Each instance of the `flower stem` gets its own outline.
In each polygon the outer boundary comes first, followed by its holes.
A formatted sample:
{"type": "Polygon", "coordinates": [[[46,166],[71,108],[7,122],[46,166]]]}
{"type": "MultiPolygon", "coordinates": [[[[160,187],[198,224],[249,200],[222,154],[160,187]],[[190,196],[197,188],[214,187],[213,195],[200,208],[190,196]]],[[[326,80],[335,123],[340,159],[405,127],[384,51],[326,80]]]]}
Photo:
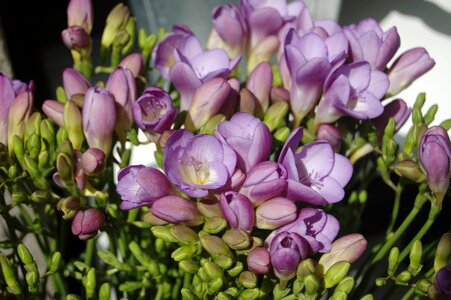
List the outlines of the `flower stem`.
{"type": "Polygon", "coordinates": [[[395,191],[395,195],[392,212],[392,216],[388,227],[386,233],[386,237],[388,237],[392,232],[398,216],[399,212],[400,202],[403,189],[403,187],[400,182],[399,182],[396,187],[395,191]]]}
{"type": "Polygon", "coordinates": [[[91,266],[92,261],[94,253],[95,247],[95,238],[88,240],[86,244],[86,248],[85,252],[84,263],[89,266],[91,266]]]}

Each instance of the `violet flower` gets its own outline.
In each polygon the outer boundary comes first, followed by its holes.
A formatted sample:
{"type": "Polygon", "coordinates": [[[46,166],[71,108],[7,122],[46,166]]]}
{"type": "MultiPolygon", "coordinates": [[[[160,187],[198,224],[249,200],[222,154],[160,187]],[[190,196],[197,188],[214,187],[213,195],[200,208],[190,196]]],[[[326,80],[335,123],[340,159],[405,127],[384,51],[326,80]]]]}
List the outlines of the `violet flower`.
{"type": "Polygon", "coordinates": [[[221,143],[215,136],[209,135],[199,135],[195,136],[190,132],[186,130],[179,130],[172,134],[166,144],[164,151],[165,156],[164,165],[165,172],[171,182],[175,184],[181,191],[190,196],[199,198],[207,196],[210,190],[218,190],[230,183],[230,178],[235,169],[236,163],[236,153],[226,144],[221,143]]]}
{"type": "Polygon", "coordinates": [[[247,265],[250,271],[251,271],[257,274],[264,274],[268,273],[270,268],[271,262],[271,258],[269,253],[268,250],[262,247],[257,247],[247,254],[247,265]]]}
{"type": "Polygon", "coordinates": [[[170,223],[175,224],[184,224],[188,226],[195,226],[199,225],[203,222],[204,218],[193,203],[183,198],[176,196],[166,196],[155,201],[152,206],[150,210],[152,214],[161,219],[170,223]]]}
{"type": "Polygon", "coordinates": [[[368,18],[361,21],[357,24],[353,24],[344,28],[343,30],[348,38],[353,62],[363,61],[367,61],[370,65],[372,69],[383,71],[386,67],[387,64],[397,51],[400,45],[400,38],[395,27],[391,27],[388,31],[384,32],[376,20],[368,18]]]}
{"type": "Polygon", "coordinates": [[[91,86],[91,84],[85,76],[78,71],[74,69],[70,68],[66,68],[63,72],[62,78],[63,80],[63,85],[66,95],[69,100],[77,100],[72,98],[76,97],[83,98],[87,91],[91,86]]]}
{"type": "Polygon", "coordinates": [[[175,63],[169,71],[169,78],[180,93],[181,100],[180,110],[186,110],[190,107],[195,90],[205,82],[218,77],[226,80],[229,75],[238,64],[241,58],[240,56],[231,61],[224,49],[214,49],[194,54],[175,48],[174,55],[175,63]]]}
{"type": "Polygon", "coordinates": [[[119,64],[122,68],[130,70],[134,76],[134,77],[138,77],[142,72],[144,68],[144,63],[142,55],[138,53],[133,53],[122,59],[122,60],[119,64]]]}
{"type": "Polygon", "coordinates": [[[61,35],[63,43],[68,49],[78,51],[84,50],[89,53],[91,50],[91,38],[84,28],[80,26],[71,26],[66,29],[62,31],[61,35]]]}
{"type": "Polygon", "coordinates": [[[82,154],[80,163],[81,167],[81,168],[86,174],[91,175],[99,172],[104,168],[105,162],[105,153],[99,149],[95,148],[89,148],[82,154]]]}
{"type": "Polygon", "coordinates": [[[308,243],[303,237],[293,232],[283,231],[274,236],[274,237],[269,248],[270,249],[271,263],[274,269],[275,275],[281,279],[288,280],[295,276],[297,267],[300,261],[306,258],[308,254],[308,243]]]}
{"type": "Polygon", "coordinates": [[[7,119],[7,133],[8,149],[11,156],[13,153],[13,139],[15,135],[18,135],[21,139],[25,132],[25,127],[33,109],[33,93],[30,91],[26,91],[17,95],[10,105],[8,114],[7,119]]]}
{"type": "Polygon", "coordinates": [[[378,117],[372,120],[374,125],[375,125],[379,140],[381,140],[384,133],[385,128],[388,123],[390,118],[394,118],[395,122],[395,133],[402,127],[409,117],[411,112],[411,108],[407,106],[406,102],[401,99],[396,99],[384,106],[384,112],[378,117]]]}
{"type": "Polygon", "coordinates": [[[98,231],[102,226],[105,220],[105,215],[99,210],[95,208],[90,208],[83,211],[78,211],[74,218],[72,219],[71,228],[73,234],[77,236],[82,240],[86,240],[90,239],[96,235],[98,231]]]}
{"type": "Polygon", "coordinates": [[[64,104],[55,100],[45,100],[42,106],[42,109],[46,116],[52,120],[60,127],[64,127],[64,104]]]}
{"type": "Polygon", "coordinates": [[[120,170],[118,174],[118,182],[116,186],[116,189],[122,200],[120,208],[124,210],[128,210],[143,206],[150,206],[157,200],[163,197],[175,194],[172,184],[162,172],[155,168],[150,167],[146,167],[142,165],[131,165],[120,170]]]}
{"type": "Polygon", "coordinates": [[[88,34],[91,32],[93,24],[93,8],[91,0],[71,0],[67,8],[67,12],[68,26],[74,26],[74,25],[83,27],[88,34]]]}
{"type": "Polygon", "coordinates": [[[254,209],[250,200],[245,196],[239,193],[230,191],[221,194],[219,198],[219,203],[224,217],[231,228],[237,229],[241,229],[248,232],[252,231],[255,221],[255,214],[254,209]]]}
{"type": "Polygon", "coordinates": [[[427,178],[429,187],[436,195],[438,204],[441,205],[442,200],[448,189],[451,172],[451,143],[447,132],[442,126],[433,126],[425,132],[421,139],[419,153],[420,162],[427,174],[427,178]]]}
{"type": "Polygon", "coordinates": [[[84,99],[82,111],[83,126],[83,130],[90,148],[98,148],[104,152],[108,156],[110,152],[112,144],[112,137],[116,119],[116,114],[115,101],[113,95],[107,90],[101,87],[91,87],[86,93],[84,99]]]}
{"type": "Polygon", "coordinates": [[[273,78],[272,70],[271,65],[267,62],[262,62],[256,66],[249,76],[246,82],[246,88],[255,96],[261,106],[257,109],[257,113],[262,115],[268,110],[273,78]]]}
{"type": "Polygon", "coordinates": [[[427,51],[423,48],[412,48],[401,54],[391,66],[388,72],[388,77],[390,81],[390,85],[387,94],[391,96],[396,95],[410,85],[415,80],[431,69],[435,65],[435,61],[430,57],[427,51]]]}
{"type": "Polygon", "coordinates": [[[348,182],[352,175],[352,164],[347,158],[339,154],[335,153],[329,143],[323,140],[317,141],[304,145],[300,151],[296,151],[302,136],[302,129],[298,128],[293,131],[287,139],[281,152],[278,161],[287,168],[288,177],[287,197],[294,200],[299,200],[308,203],[318,205],[322,204],[335,203],[343,199],[344,195],[344,187],[348,182]]]}
{"type": "Polygon", "coordinates": [[[348,115],[354,118],[363,120],[376,118],[383,113],[383,107],[380,101],[386,93],[389,85],[389,81],[387,75],[381,71],[373,70],[367,62],[358,62],[342,66],[329,76],[324,85],[324,94],[322,99],[316,109],[316,123],[332,123],[344,115],[348,115]]]}
{"type": "Polygon", "coordinates": [[[152,60],[154,63],[156,68],[161,76],[169,81],[169,71],[175,61],[174,56],[174,49],[178,49],[190,58],[202,52],[202,45],[200,41],[192,32],[189,28],[183,25],[174,25],[171,33],[165,36],[163,40],[157,44],[152,53],[152,60]]]}
{"type": "Polygon", "coordinates": [[[274,231],[266,238],[265,243],[267,245],[271,248],[275,237],[279,234],[284,232],[295,233],[305,239],[308,243],[308,254],[313,255],[318,252],[323,253],[328,253],[331,249],[331,245],[339,231],[339,221],[333,216],[322,211],[324,210],[312,208],[302,208],[297,219],[293,222],[279,228],[274,231]]]}
{"type": "Polygon", "coordinates": [[[237,153],[237,167],[246,173],[259,162],[266,160],[270,153],[271,147],[271,135],[267,126],[262,121],[247,113],[239,112],[234,114],[230,121],[221,122],[218,126],[216,135],[237,153]]]}
{"type": "Polygon", "coordinates": [[[272,230],[278,228],[291,222],[295,220],[297,216],[297,209],[296,204],[292,201],[288,199],[281,197],[277,197],[268,200],[259,205],[256,210],[256,227],[262,229],[268,229],[272,230]]]}
{"type": "Polygon", "coordinates": [[[448,264],[448,265],[442,268],[438,271],[436,275],[435,286],[436,287],[439,294],[442,298],[439,299],[450,299],[451,297],[451,264],[448,264]]]}
{"type": "Polygon", "coordinates": [[[317,134],[317,139],[320,140],[326,140],[331,146],[335,152],[338,152],[340,147],[342,136],[338,128],[333,125],[329,124],[322,124],[318,127],[317,134]]]}
{"type": "Polygon", "coordinates": [[[136,123],[140,129],[152,135],[159,134],[170,128],[175,120],[178,111],[173,106],[173,102],[172,100],[166,91],[158,87],[148,87],[133,105],[133,116],[136,123]]]}
{"type": "Polygon", "coordinates": [[[240,192],[248,197],[255,207],[267,200],[282,195],[286,190],[288,184],[287,181],[287,169],[282,165],[273,161],[263,161],[254,166],[246,175],[246,179],[241,187],[240,192]]]}

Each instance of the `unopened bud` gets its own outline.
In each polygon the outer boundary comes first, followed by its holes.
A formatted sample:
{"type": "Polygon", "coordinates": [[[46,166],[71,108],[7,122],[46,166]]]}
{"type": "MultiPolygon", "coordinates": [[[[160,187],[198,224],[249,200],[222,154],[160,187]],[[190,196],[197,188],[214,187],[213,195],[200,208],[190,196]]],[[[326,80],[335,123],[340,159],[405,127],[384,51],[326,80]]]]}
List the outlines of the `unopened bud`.
{"type": "Polygon", "coordinates": [[[253,273],[249,271],[244,271],[239,275],[238,282],[243,286],[246,288],[251,289],[257,286],[257,276],[253,273]]]}
{"type": "Polygon", "coordinates": [[[324,277],[324,283],[326,288],[330,288],[338,284],[346,275],[350,267],[350,263],[345,261],[340,261],[331,266],[327,271],[324,277]]]}
{"type": "Polygon", "coordinates": [[[195,231],[194,231],[190,228],[189,227],[182,224],[180,224],[170,228],[170,230],[171,234],[177,239],[179,243],[186,244],[192,244],[197,242],[198,240],[198,236],[195,231]]]}
{"type": "Polygon", "coordinates": [[[404,177],[412,181],[417,183],[425,181],[426,177],[424,173],[418,165],[417,163],[411,160],[406,159],[406,160],[399,161],[394,167],[395,172],[399,175],[404,177]]]}
{"type": "Polygon", "coordinates": [[[408,271],[402,271],[396,278],[395,283],[399,285],[407,285],[410,280],[412,276],[412,274],[408,271]]]}
{"type": "Polygon", "coordinates": [[[205,124],[201,129],[199,133],[202,134],[214,134],[216,131],[218,124],[226,120],[226,119],[225,115],[221,114],[218,114],[208,120],[205,124]]]}
{"type": "Polygon", "coordinates": [[[354,278],[350,276],[346,276],[348,277],[343,278],[335,289],[335,291],[341,291],[347,294],[349,294],[354,286],[355,282],[354,278]]]}
{"type": "Polygon", "coordinates": [[[255,288],[251,289],[246,289],[240,293],[239,299],[246,300],[253,300],[258,298],[260,293],[259,289],[257,288],[255,288]]]}
{"type": "Polygon", "coordinates": [[[40,190],[33,192],[31,196],[32,201],[36,202],[37,203],[47,203],[51,201],[49,200],[52,200],[51,194],[46,190],[40,190]]]}
{"type": "Polygon", "coordinates": [[[243,265],[244,264],[239,261],[238,261],[235,266],[227,271],[227,272],[231,277],[235,277],[239,275],[242,271],[244,267],[243,265]]]}
{"type": "Polygon", "coordinates": [[[232,253],[226,243],[220,238],[216,236],[210,235],[206,235],[200,238],[202,247],[213,257],[221,255],[229,257],[232,257],[232,253]]]}
{"type": "Polygon", "coordinates": [[[224,219],[220,217],[215,217],[207,219],[204,225],[203,230],[211,234],[216,234],[220,232],[227,227],[227,221],[224,219]]]}
{"type": "Polygon", "coordinates": [[[297,268],[297,278],[302,281],[307,275],[314,274],[316,273],[317,264],[316,261],[310,258],[309,258],[302,260],[299,264],[297,268]]]}
{"type": "Polygon", "coordinates": [[[230,246],[230,248],[237,250],[247,249],[250,245],[250,238],[248,234],[243,230],[237,229],[228,229],[221,238],[230,246]]]}
{"type": "Polygon", "coordinates": [[[84,172],[88,174],[95,174],[99,172],[103,169],[105,162],[105,153],[101,150],[97,148],[89,148],[87,151],[82,154],[81,161],[81,166],[84,172]]]}
{"type": "Polygon", "coordinates": [[[71,141],[74,148],[80,150],[82,146],[84,139],[83,131],[82,126],[82,115],[80,109],[71,101],[67,101],[64,107],[64,126],[67,131],[69,140],[71,141]]]}
{"type": "Polygon", "coordinates": [[[170,242],[177,242],[177,240],[172,234],[169,227],[163,226],[153,226],[151,229],[153,235],[165,241],[170,242]]]}
{"type": "Polygon", "coordinates": [[[265,123],[269,128],[271,132],[273,131],[282,125],[283,125],[287,114],[289,110],[289,105],[287,102],[283,101],[279,101],[269,107],[268,111],[265,113],[264,117],[264,121],[265,123]]]}
{"type": "Polygon", "coordinates": [[[410,273],[414,276],[415,276],[420,272],[422,267],[421,263],[422,251],[422,244],[420,240],[416,240],[412,246],[409,257],[410,259],[410,263],[408,269],[410,273]]]}
{"type": "Polygon", "coordinates": [[[185,260],[190,259],[195,255],[197,254],[198,250],[198,246],[193,244],[190,244],[180,247],[172,252],[171,256],[176,262],[185,260]]]}
{"type": "Polygon", "coordinates": [[[273,136],[274,136],[275,140],[283,144],[285,142],[291,131],[290,130],[288,127],[283,127],[276,130],[276,131],[273,136]]]}
{"type": "Polygon", "coordinates": [[[316,294],[319,290],[321,286],[321,284],[318,278],[313,274],[310,274],[306,276],[305,275],[304,282],[306,294],[311,295],[312,295],[316,294]]]}
{"type": "Polygon", "coordinates": [[[434,269],[436,273],[441,269],[447,265],[451,256],[451,233],[448,232],[443,235],[440,240],[437,247],[435,255],[434,264],[434,269]]]}
{"type": "Polygon", "coordinates": [[[38,291],[38,289],[40,281],[40,277],[38,271],[34,270],[36,271],[29,271],[27,272],[25,277],[28,287],[29,291],[32,293],[34,293],[38,291]]]}
{"type": "Polygon", "coordinates": [[[111,288],[109,283],[107,281],[100,286],[99,293],[99,300],[109,300],[110,298],[111,292],[111,288]]]}
{"type": "Polygon", "coordinates": [[[399,249],[396,247],[395,247],[391,249],[388,259],[388,275],[393,276],[397,268],[399,261],[399,249]]]}
{"type": "Polygon", "coordinates": [[[179,262],[179,266],[181,270],[187,273],[193,274],[197,273],[197,272],[199,268],[199,264],[193,260],[184,260],[179,262]]]}

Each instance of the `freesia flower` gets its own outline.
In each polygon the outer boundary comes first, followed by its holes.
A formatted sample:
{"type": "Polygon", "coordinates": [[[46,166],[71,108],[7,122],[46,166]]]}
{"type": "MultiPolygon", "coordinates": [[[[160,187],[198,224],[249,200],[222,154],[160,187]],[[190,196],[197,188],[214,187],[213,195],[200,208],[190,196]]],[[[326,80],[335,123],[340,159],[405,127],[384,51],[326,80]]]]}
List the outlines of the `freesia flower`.
{"type": "Polygon", "coordinates": [[[246,82],[246,88],[255,96],[258,101],[259,105],[257,112],[262,115],[268,110],[273,78],[272,70],[271,65],[267,62],[262,62],[256,66],[249,76],[246,82]]]}
{"type": "Polygon", "coordinates": [[[347,158],[339,154],[335,153],[329,143],[323,140],[317,141],[304,145],[300,151],[296,151],[298,145],[302,136],[302,129],[298,128],[293,131],[287,139],[278,160],[287,169],[288,177],[287,197],[291,199],[298,200],[312,204],[318,205],[320,204],[335,203],[343,199],[344,195],[344,187],[350,179],[352,174],[352,165],[347,158]]]}
{"type": "Polygon", "coordinates": [[[85,31],[89,34],[91,32],[93,24],[93,8],[91,0],[71,0],[68,5],[67,12],[68,26],[74,26],[74,25],[83,27],[85,31]]]}
{"type": "Polygon", "coordinates": [[[289,223],[295,220],[297,216],[297,208],[294,202],[288,199],[281,197],[277,197],[268,200],[259,205],[256,210],[256,227],[262,229],[269,229],[273,230],[289,223]]]}
{"type": "Polygon", "coordinates": [[[438,271],[436,275],[435,286],[436,287],[439,294],[442,298],[440,299],[449,299],[451,296],[451,264],[448,264],[448,265],[442,268],[438,271]]]}
{"type": "Polygon", "coordinates": [[[342,136],[338,128],[333,125],[329,124],[322,124],[318,127],[317,134],[317,139],[320,140],[326,140],[331,146],[335,152],[338,152],[340,145],[342,137],[342,136]]]}
{"type": "Polygon", "coordinates": [[[231,228],[244,230],[248,232],[252,231],[255,221],[255,214],[254,209],[250,200],[245,196],[239,193],[235,192],[226,192],[221,194],[219,198],[219,203],[224,217],[231,228]]]}
{"type": "Polygon", "coordinates": [[[42,109],[46,116],[55,122],[58,126],[63,127],[64,127],[64,104],[55,100],[45,100],[42,106],[42,109]]]}
{"type": "Polygon", "coordinates": [[[186,130],[179,130],[172,134],[166,144],[164,151],[165,155],[164,166],[165,171],[170,181],[176,185],[180,190],[190,196],[199,198],[207,196],[210,190],[214,191],[222,188],[229,184],[236,165],[236,153],[226,144],[221,143],[215,136],[209,135],[199,135],[195,136],[190,132],[186,130]]]}
{"type": "Polygon", "coordinates": [[[161,219],[168,222],[173,224],[177,224],[181,223],[190,226],[196,226],[202,223],[204,219],[202,215],[198,210],[194,204],[188,200],[177,196],[166,196],[155,201],[152,206],[150,210],[152,214],[161,219]]]}
{"type": "Polygon", "coordinates": [[[33,93],[30,91],[25,91],[19,94],[15,98],[10,104],[9,110],[7,118],[7,134],[8,148],[11,156],[13,152],[13,139],[15,135],[17,135],[22,138],[24,134],[26,124],[30,116],[33,109],[33,93]]]}
{"type": "Polygon", "coordinates": [[[401,99],[396,99],[384,106],[384,112],[378,117],[372,120],[376,128],[379,139],[382,140],[382,135],[383,137],[384,130],[388,123],[390,118],[394,118],[395,122],[395,131],[397,131],[402,127],[409,117],[411,113],[411,108],[407,106],[406,102],[401,99]]]}
{"type": "Polygon", "coordinates": [[[85,50],[88,54],[91,50],[91,42],[92,44],[91,38],[84,28],[80,26],[71,26],[66,29],[62,31],[61,35],[64,45],[69,49],[78,51],[85,50]]]}
{"type": "Polygon", "coordinates": [[[234,150],[237,154],[237,167],[246,172],[247,172],[254,166],[268,157],[271,149],[271,135],[267,126],[262,121],[247,113],[239,112],[234,114],[230,121],[221,122],[218,126],[216,135],[234,150]]]}
{"type": "Polygon", "coordinates": [[[131,71],[134,76],[134,77],[138,77],[141,73],[144,68],[144,63],[142,55],[138,53],[133,53],[123,58],[119,65],[120,66],[125,69],[127,69],[131,71]]]}
{"type": "Polygon", "coordinates": [[[387,75],[380,71],[372,70],[370,66],[367,62],[358,62],[347,65],[343,65],[331,74],[326,81],[324,87],[324,95],[316,109],[316,123],[331,123],[343,116],[348,115],[354,118],[363,120],[376,118],[383,113],[383,107],[380,101],[386,93],[389,85],[389,81],[387,75]]]}
{"type": "Polygon", "coordinates": [[[87,80],[85,76],[78,71],[74,69],[70,68],[66,68],[63,72],[63,76],[62,77],[64,90],[68,99],[72,99],[75,97],[83,98],[87,91],[91,87],[91,83],[87,80]]]}
{"type": "Polygon", "coordinates": [[[271,258],[269,253],[268,250],[262,247],[257,247],[247,254],[247,263],[249,270],[255,273],[260,274],[264,274],[268,273],[270,268],[271,262],[271,258]]]}
{"type": "Polygon", "coordinates": [[[77,236],[82,240],[86,240],[90,239],[96,235],[98,231],[102,226],[105,220],[105,215],[99,210],[95,208],[90,208],[83,211],[79,211],[72,220],[71,229],[73,234],[77,236]]]}

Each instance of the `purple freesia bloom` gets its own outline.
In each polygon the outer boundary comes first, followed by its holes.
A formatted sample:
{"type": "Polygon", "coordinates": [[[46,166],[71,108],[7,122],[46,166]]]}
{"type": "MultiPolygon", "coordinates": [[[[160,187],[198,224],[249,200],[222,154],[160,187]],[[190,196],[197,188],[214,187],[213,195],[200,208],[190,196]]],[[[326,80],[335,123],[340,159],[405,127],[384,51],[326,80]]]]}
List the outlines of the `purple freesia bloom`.
{"type": "Polygon", "coordinates": [[[441,297],[443,297],[439,299],[450,299],[451,297],[451,264],[448,264],[448,265],[442,268],[437,272],[436,276],[435,285],[441,297]]]}
{"type": "Polygon", "coordinates": [[[316,109],[316,123],[332,123],[344,115],[348,115],[354,118],[363,120],[376,118],[383,113],[384,108],[380,101],[387,92],[389,85],[389,81],[386,74],[377,70],[371,70],[370,65],[366,62],[359,62],[341,66],[328,77],[324,86],[324,94],[322,99],[316,109]]]}
{"type": "Polygon", "coordinates": [[[326,253],[331,250],[331,245],[339,231],[340,226],[338,220],[333,216],[322,211],[324,210],[312,208],[303,208],[295,221],[279,228],[274,231],[266,238],[265,243],[267,246],[271,248],[277,235],[283,232],[296,233],[308,242],[308,254],[313,255],[318,252],[322,253],[326,253]]]}
{"type": "Polygon", "coordinates": [[[362,61],[367,61],[373,69],[384,71],[387,64],[397,51],[400,45],[400,38],[395,27],[391,27],[388,31],[384,32],[376,20],[368,18],[361,21],[357,24],[353,24],[343,29],[349,41],[353,62],[362,61]]]}
{"type": "Polygon", "coordinates": [[[156,68],[164,79],[169,80],[169,71],[174,63],[174,49],[178,49],[184,53],[186,57],[191,57],[202,52],[202,45],[200,41],[192,32],[189,28],[183,25],[174,25],[172,32],[165,36],[163,40],[157,44],[152,53],[152,60],[154,63],[156,68]]]}
{"type": "Polygon", "coordinates": [[[244,195],[233,191],[229,191],[221,194],[219,198],[219,203],[224,217],[231,228],[240,229],[251,232],[254,226],[255,220],[255,214],[253,206],[251,201],[244,195]]]}
{"type": "Polygon", "coordinates": [[[259,119],[247,113],[239,112],[234,114],[230,121],[221,122],[218,126],[216,134],[219,139],[231,147],[237,154],[237,167],[246,173],[258,163],[264,160],[269,156],[271,148],[271,135],[268,127],[259,119]]]}
{"type": "Polygon", "coordinates": [[[402,127],[409,117],[411,112],[411,108],[407,106],[406,102],[401,99],[396,99],[384,106],[384,112],[378,117],[372,120],[375,125],[378,137],[381,142],[384,131],[388,123],[390,118],[394,118],[395,122],[395,130],[396,132],[402,127]]]}
{"type": "Polygon", "coordinates": [[[294,200],[298,200],[316,205],[340,202],[344,196],[344,187],[348,182],[352,175],[352,165],[347,158],[339,154],[335,153],[330,145],[327,141],[320,140],[304,145],[300,151],[296,151],[298,145],[302,136],[302,128],[298,128],[293,131],[287,139],[278,160],[287,170],[288,174],[288,178],[287,197],[294,200]]]}
{"type": "Polygon", "coordinates": [[[146,167],[142,165],[132,165],[122,169],[118,174],[118,182],[116,186],[116,189],[122,200],[120,208],[124,210],[128,210],[143,206],[150,206],[157,200],[163,197],[175,194],[174,193],[173,186],[164,174],[157,169],[150,167],[146,167]]]}
{"type": "Polygon", "coordinates": [[[165,155],[164,166],[165,171],[170,181],[176,185],[180,190],[190,196],[199,198],[207,196],[210,190],[218,190],[230,183],[230,178],[235,169],[236,163],[236,153],[226,144],[221,143],[219,139],[212,135],[194,135],[190,132],[186,130],[179,130],[172,134],[167,143],[164,151],[165,155]]]}
{"type": "Polygon", "coordinates": [[[177,115],[177,111],[173,106],[173,102],[167,92],[158,87],[147,87],[144,91],[141,97],[140,96],[133,105],[133,116],[136,123],[140,129],[150,134],[160,134],[171,127],[177,115]]]}

